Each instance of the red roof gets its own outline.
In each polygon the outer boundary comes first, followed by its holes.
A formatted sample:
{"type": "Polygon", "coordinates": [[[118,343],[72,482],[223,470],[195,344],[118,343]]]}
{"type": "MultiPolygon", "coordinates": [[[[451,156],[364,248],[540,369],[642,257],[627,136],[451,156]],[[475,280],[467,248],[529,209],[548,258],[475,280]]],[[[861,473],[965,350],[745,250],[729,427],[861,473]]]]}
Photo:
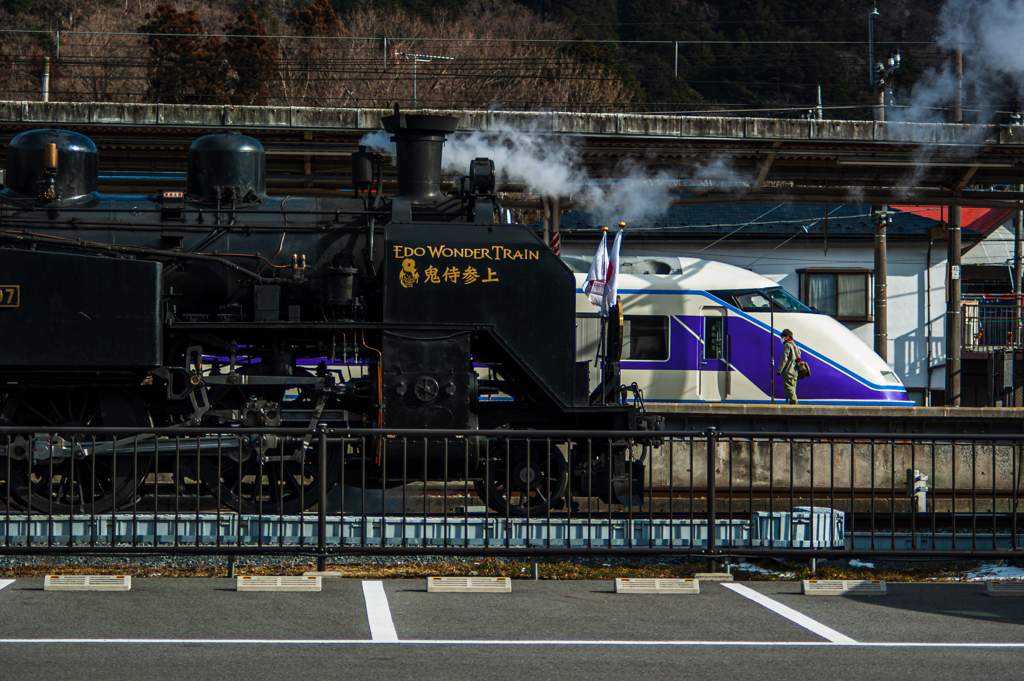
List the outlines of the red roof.
{"type": "MultiPolygon", "coordinates": [[[[961,219],[962,229],[984,234],[1000,224],[1008,217],[1011,211],[1004,209],[998,209],[963,207],[961,211],[961,219]]],[[[908,212],[936,221],[948,221],[948,207],[938,206],[890,205],[892,209],[908,212]]]]}

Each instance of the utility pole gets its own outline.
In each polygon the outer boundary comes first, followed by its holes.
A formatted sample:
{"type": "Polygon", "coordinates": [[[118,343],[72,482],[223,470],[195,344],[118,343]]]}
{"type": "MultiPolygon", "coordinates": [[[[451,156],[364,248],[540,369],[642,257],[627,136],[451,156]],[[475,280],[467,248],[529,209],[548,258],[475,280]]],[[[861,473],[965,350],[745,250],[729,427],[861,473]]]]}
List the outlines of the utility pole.
{"type": "Polygon", "coordinates": [[[551,212],[550,226],[551,232],[551,241],[548,245],[552,245],[556,255],[560,256],[560,214],[561,214],[559,197],[552,197],[549,199],[551,212]]]}
{"type": "Polygon", "coordinates": [[[42,88],[41,95],[41,101],[45,103],[49,101],[50,62],[49,56],[43,56],[42,88]]]}
{"type": "Polygon", "coordinates": [[[541,203],[543,210],[543,226],[542,239],[545,244],[556,250],[560,250],[560,201],[559,197],[541,197],[541,203]]]}
{"type": "MultiPolygon", "coordinates": [[[[962,345],[961,290],[961,206],[949,206],[949,214],[947,314],[946,319],[946,405],[958,407],[961,401],[961,349],[962,345]]],[[[957,80],[953,105],[950,110],[950,123],[962,123],[962,27],[957,24],[958,46],[953,55],[954,74],[957,80]]]]}
{"type": "Polygon", "coordinates": [[[552,217],[552,212],[549,197],[542,196],[540,201],[541,203],[543,215],[542,223],[543,227],[542,234],[542,240],[544,244],[550,246],[550,241],[552,217]]]}
{"type": "Polygon", "coordinates": [[[950,122],[957,123],[962,123],[963,71],[963,65],[962,50],[963,36],[962,25],[956,23],[955,28],[957,39],[957,48],[954,52],[953,57],[953,65],[955,81],[954,95],[954,99],[950,114],[950,122]]]}
{"type": "MultiPolygon", "coordinates": [[[[1024,277],[1024,251],[1024,218],[1024,210],[1017,209],[1014,214],[1013,224],[1014,224],[1014,244],[1013,289],[1013,293],[1018,294],[1022,294],[1022,277],[1024,277]]],[[[1018,185],[1018,192],[1024,192],[1024,185],[1018,185]]]]}
{"type": "Polygon", "coordinates": [[[872,210],[874,221],[874,350],[888,364],[887,345],[887,225],[891,224],[892,218],[887,206],[875,206],[872,210]]]}
{"type": "Polygon", "coordinates": [[[947,370],[946,393],[946,405],[951,406],[960,406],[961,396],[961,358],[962,336],[961,301],[961,206],[949,206],[949,248],[948,259],[949,263],[946,329],[947,333],[946,366],[947,370]]]}
{"type": "Polygon", "coordinates": [[[400,53],[398,55],[412,58],[413,69],[414,103],[414,108],[418,108],[417,73],[417,68],[419,63],[429,63],[436,60],[454,61],[455,57],[409,53],[400,53]]]}
{"type": "MultiPolygon", "coordinates": [[[[1020,295],[1022,291],[1022,278],[1024,278],[1024,233],[1024,211],[1018,209],[1014,214],[1014,240],[1013,293],[1018,296],[1014,302],[1016,323],[1015,327],[1014,342],[1015,347],[1020,347],[1022,340],[1022,301],[1020,295]]],[[[1024,185],[1018,185],[1018,191],[1024,192],[1024,185]]]]}

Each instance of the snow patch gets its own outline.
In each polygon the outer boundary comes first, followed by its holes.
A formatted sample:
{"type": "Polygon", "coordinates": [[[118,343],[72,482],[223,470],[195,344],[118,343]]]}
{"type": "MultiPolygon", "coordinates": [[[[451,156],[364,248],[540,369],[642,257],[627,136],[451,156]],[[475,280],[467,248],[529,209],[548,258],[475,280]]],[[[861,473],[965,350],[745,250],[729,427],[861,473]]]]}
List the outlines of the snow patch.
{"type": "Polygon", "coordinates": [[[966,581],[1007,580],[1024,580],[1024,568],[1008,566],[999,566],[995,564],[984,564],[976,568],[967,572],[966,581]]]}
{"type": "Polygon", "coordinates": [[[848,562],[850,567],[859,568],[874,569],[875,567],[874,563],[864,562],[860,561],[856,559],[852,559],[848,562]]]}
{"type": "Polygon", "coordinates": [[[780,572],[768,569],[749,563],[742,563],[740,564],[735,564],[731,567],[733,571],[742,571],[765,574],[784,579],[795,577],[795,573],[791,572],[780,572]]]}

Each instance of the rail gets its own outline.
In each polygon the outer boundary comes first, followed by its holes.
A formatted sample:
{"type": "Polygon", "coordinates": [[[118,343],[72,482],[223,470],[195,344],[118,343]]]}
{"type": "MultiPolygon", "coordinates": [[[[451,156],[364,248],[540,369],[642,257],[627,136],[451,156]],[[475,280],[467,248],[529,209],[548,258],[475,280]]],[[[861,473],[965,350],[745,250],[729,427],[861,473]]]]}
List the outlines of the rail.
{"type": "Polygon", "coordinates": [[[849,557],[854,555],[1013,557],[1024,555],[1018,522],[1024,435],[943,435],[728,432],[663,432],[660,447],[610,431],[479,431],[243,429],[34,428],[0,427],[0,554],[289,554],[316,557],[321,568],[329,557],[343,554],[580,555],[693,555],[713,562],[729,556],[849,557]],[[624,452],[625,466],[610,465],[604,453],[624,452]]]}

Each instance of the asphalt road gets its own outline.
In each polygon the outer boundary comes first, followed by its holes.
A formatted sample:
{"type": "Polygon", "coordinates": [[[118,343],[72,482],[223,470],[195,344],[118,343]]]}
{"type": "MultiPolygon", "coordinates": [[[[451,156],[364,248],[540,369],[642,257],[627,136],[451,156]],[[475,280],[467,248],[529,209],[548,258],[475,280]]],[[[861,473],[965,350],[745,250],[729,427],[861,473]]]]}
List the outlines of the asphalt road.
{"type": "Polygon", "coordinates": [[[615,595],[611,582],[514,582],[512,594],[427,594],[423,580],[384,581],[385,602],[360,580],[325,579],[322,593],[236,593],[231,579],[135,579],[128,593],[43,592],[41,579],[19,579],[0,591],[0,679],[21,681],[75,679],[130,681],[157,679],[221,680],[324,679],[479,679],[486,678],[583,680],[636,678],[855,679],[1018,679],[1024,672],[1024,597],[985,597],[982,584],[890,584],[888,597],[811,597],[800,595],[799,583],[743,583],[739,590],[705,582],[699,595],[615,595]],[[754,602],[757,593],[771,601],[754,602]]]}

